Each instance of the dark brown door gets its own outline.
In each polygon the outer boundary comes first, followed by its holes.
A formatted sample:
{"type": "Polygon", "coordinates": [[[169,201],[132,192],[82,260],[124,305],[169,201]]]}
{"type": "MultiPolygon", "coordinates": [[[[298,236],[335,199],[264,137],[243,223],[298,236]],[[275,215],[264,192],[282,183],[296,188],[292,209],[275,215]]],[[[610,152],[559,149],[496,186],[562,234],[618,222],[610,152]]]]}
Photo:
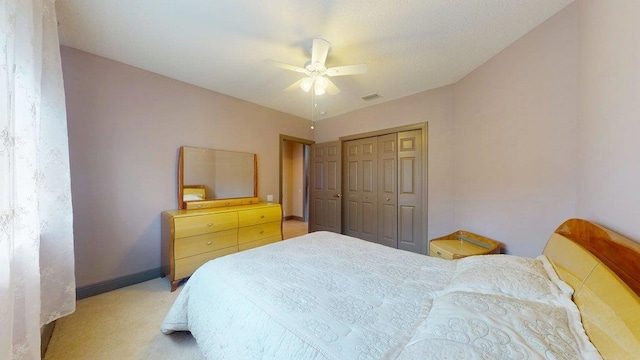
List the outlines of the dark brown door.
{"type": "Polygon", "coordinates": [[[398,248],[398,236],[397,226],[398,222],[397,199],[397,173],[398,169],[397,162],[397,133],[378,136],[378,222],[378,243],[395,248],[398,248]]]}
{"type": "Polygon", "coordinates": [[[345,156],[343,167],[345,204],[344,209],[344,233],[347,235],[378,243],[377,196],[378,167],[377,162],[377,137],[361,139],[346,141],[344,146],[345,156]]]}
{"type": "Polygon", "coordinates": [[[309,231],[327,231],[341,233],[341,211],[342,207],[341,198],[341,156],[340,141],[316,144],[311,145],[310,168],[310,196],[309,219],[309,231]]]}
{"type": "Polygon", "coordinates": [[[422,134],[421,130],[412,130],[398,133],[398,248],[418,253],[424,253],[426,241],[423,237],[422,230],[423,226],[422,221],[423,217],[421,212],[426,211],[422,203],[423,195],[423,167],[422,134]]]}

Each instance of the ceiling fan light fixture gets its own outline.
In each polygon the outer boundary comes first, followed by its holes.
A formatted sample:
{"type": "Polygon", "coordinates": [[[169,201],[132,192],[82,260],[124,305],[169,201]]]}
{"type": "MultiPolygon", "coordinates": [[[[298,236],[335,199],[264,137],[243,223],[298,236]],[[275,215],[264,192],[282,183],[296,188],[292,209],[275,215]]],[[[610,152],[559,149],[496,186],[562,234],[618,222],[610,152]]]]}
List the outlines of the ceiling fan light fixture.
{"type": "Polygon", "coordinates": [[[320,76],[315,79],[314,89],[315,95],[322,95],[326,93],[326,89],[328,84],[327,80],[324,77],[320,76]]]}
{"type": "Polygon", "coordinates": [[[309,77],[308,77],[306,78],[305,78],[301,81],[300,86],[301,89],[306,92],[309,92],[314,83],[314,82],[313,78],[309,77]]]}

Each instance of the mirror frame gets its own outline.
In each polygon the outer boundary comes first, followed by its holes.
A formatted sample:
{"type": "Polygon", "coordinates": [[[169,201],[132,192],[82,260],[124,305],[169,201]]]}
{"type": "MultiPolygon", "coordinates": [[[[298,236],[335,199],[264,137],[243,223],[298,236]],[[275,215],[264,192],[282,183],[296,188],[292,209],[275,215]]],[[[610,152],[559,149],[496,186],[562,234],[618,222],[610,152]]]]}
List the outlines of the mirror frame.
{"type": "Polygon", "coordinates": [[[186,204],[189,203],[196,204],[195,208],[208,208],[244,204],[256,203],[258,200],[258,176],[257,155],[254,153],[250,153],[235,151],[187,146],[181,146],[179,150],[178,169],[178,205],[179,209],[187,209],[192,208],[186,204]],[[218,151],[241,153],[253,155],[254,170],[253,189],[253,196],[238,198],[227,198],[207,199],[199,201],[190,201],[188,202],[183,200],[184,192],[184,150],[186,147],[193,148],[197,148],[218,151]],[[242,199],[246,199],[246,201],[241,201],[242,199]]]}

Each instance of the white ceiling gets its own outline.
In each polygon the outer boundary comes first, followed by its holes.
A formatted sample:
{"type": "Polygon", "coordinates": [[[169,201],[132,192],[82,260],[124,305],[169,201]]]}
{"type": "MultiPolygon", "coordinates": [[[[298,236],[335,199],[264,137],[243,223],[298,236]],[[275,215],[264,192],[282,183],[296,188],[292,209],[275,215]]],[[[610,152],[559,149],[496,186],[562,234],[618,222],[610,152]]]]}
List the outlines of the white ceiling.
{"type": "Polygon", "coordinates": [[[244,100],[305,118],[311,119],[311,95],[300,90],[288,93],[282,90],[305,75],[275,67],[264,60],[271,59],[302,67],[309,58],[313,38],[323,38],[331,43],[326,67],[366,62],[370,70],[365,74],[330,78],[343,91],[333,96],[326,94],[315,98],[318,104],[314,119],[330,117],[368,106],[454,83],[574,0],[328,0],[91,0],[56,0],[61,44],[82,50],[244,100]],[[381,98],[367,102],[360,98],[375,93],[381,94],[381,98]]]}

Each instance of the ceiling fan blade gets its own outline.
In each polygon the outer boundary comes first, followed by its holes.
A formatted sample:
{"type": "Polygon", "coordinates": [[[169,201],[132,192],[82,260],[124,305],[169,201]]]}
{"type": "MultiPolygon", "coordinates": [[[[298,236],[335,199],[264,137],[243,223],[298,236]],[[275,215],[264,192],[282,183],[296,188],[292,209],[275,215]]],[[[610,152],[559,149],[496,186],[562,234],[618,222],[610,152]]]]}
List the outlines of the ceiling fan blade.
{"type": "Polygon", "coordinates": [[[338,76],[351,75],[362,74],[367,72],[368,68],[367,64],[358,64],[354,65],[349,65],[333,67],[326,70],[326,75],[331,76],[338,76]]]}
{"type": "Polygon", "coordinates": [[[313,40],[312,53],[312,59],[311,64],[319,68],[324,66],[328,53],[330,45],[328,41],[323,39],[319,38],[313,40]]]}
{"type": "Polygon", "coordinates": [[[293,91],[300,88],[300,85],[305,78],[302,78],[292,84],[283,90],[288,92],[293,91]]]}
{"type": "Polygon", "coordinates": [[[326,91],[329,95],[333,95],[337,94],[341,91],[332,81],[327,78],[325,78],[327,82],[326,91]]]}
{"type": "Polygon", "coordinates": [[[304,68],[291,65],[273,60],[267,60],[265,61],[273,65],[284,69],[301,73],[308,75],[309,71],[308,70],[304,68]]]}

